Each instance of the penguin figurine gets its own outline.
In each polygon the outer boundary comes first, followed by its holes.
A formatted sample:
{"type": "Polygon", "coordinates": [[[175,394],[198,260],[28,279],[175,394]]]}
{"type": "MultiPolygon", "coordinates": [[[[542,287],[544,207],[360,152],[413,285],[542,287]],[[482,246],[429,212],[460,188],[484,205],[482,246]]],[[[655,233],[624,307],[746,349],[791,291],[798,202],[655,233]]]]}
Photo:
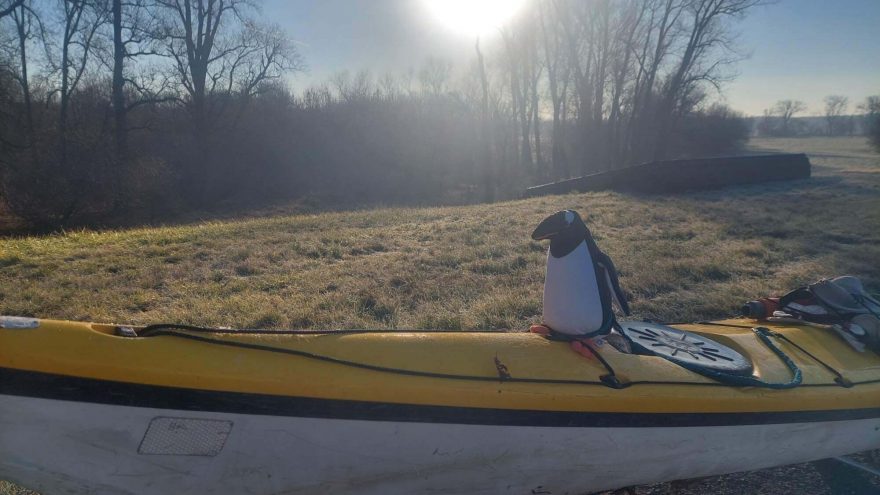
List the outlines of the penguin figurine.
{"type": "Polygon", "coordinates": [[[544,313],[544,324],[555,332],[578,337],[591,337],[609,334],[616,322],[611,304],[613,300],[624,314],[629,315],[629,308],[620,287],[616,270],[610,258],[598,248],[590,232],[576,211],[564,210],[545,218],[532,233],[532,240],[550,240],[547,262],[543,301],[544,313]]]}

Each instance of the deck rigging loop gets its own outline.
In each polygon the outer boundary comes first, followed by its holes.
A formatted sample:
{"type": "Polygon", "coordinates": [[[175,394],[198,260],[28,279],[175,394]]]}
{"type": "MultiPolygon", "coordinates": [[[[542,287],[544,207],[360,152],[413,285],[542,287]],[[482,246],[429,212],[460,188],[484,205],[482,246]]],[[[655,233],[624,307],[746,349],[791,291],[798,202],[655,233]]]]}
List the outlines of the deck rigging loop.
{"type": "Polygon", "coordinates": [[[758,338],[786,365],[793,377],[787,382],[779,383],[767,382],[753,375],[753,366],[747,358],[737,351],[701,335],[658,324],[641,322],[623,322],[621,326],[624,334],[632,341],[638,350],[661,357],[684,368],[727,385],[736,386],[753,386],[774,389],[787,389],[799,386],[802,381],[802,372],[793,360],[772,341],[770,337],[780,338],[782,336],[764,327],[756,327],[752,329],[758,338]]]}
{"type": "MultiPolygon", "coordinates": [[[[825,362],[817,356],[810,352],[800,345],[793,341],[784,334],[777,332],[770,332],[778,339],[784,341],[804,354],[824,368],[830,373],[835,376],[834,381],[837,385],[846,388],[850,388],[857,384],[847,378],[838,370],[825,362]]],[[[706,322],[702,321],[697,323],[703,325],[707,325],[727,327],[738,328],[754,328],[749,326],[743,325],[714,322],[706,322]]]]}

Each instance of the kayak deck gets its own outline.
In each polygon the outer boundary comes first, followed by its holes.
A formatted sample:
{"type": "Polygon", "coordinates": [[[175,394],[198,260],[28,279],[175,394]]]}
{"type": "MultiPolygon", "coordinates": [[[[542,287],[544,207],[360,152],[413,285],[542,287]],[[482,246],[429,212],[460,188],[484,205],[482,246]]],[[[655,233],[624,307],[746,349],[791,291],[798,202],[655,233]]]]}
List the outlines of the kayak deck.
{"type": "MultiPolygon", "coordinates": [[[[777,344],[803,371],[803,385],[790,390],[726,386],[658,357],[620,353],[608,344],[599,350],[624,388],[611,388],[601,380],[609,371],[598,359],[588,359],[572,351],[568,344],[525,332],[464,332],[374,331],[289,334],[203,333],[176,331],[174,336],[124,337],[115,335],[116,326],[40,319],[37,329],[0,329],[0,368],[23,384],[22,373],[44,377],[59,377],[177,389],[388,404],[532,411],[658,413],[724,413],[845,410],[880,408],[880,358],[875,353],[856,353],[831,332],[816,328],[785,325],[767,325],[840,373],[855,386],[847,388],[835,382],[836,376],[818,361],[783,341],[777,344]]],[[[742,353],[754,363],[754,375],[771,382],[786,382],[791,375],[784,363],[754,336],[751,320],[729,320],[708,324],[676,325],[680,328],[699,333],[742,353]]]]}

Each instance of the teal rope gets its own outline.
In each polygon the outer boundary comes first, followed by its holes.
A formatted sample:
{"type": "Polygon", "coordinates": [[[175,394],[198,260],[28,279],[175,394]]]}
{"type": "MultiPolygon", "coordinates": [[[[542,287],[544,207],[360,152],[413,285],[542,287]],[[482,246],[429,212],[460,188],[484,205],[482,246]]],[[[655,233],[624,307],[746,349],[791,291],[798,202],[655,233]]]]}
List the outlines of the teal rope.
{"type": "Polygon", "coordinates": [[[770,336],[777,336],[776,333],[764,327],[757,327],[752,329],[756,335],[788,368],[792,375],[792,379],[786,383],[774,383],[766,382],[753,376],[744,376],[708,369],[688,363],[683,362],[670,357],[661,356],[689,370],[728,385],[735,386],[752,386],[773,389],[787,389],[799,386],[802,382],[802,372],[793,360],[771,341],[770,336]]]}

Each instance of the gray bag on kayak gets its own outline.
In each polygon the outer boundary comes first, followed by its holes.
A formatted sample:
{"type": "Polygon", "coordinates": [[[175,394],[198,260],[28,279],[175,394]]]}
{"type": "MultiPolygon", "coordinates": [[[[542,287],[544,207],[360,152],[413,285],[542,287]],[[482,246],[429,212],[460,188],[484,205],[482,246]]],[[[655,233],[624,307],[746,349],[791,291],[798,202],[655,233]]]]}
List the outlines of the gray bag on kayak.
{"type": "Polygon", "coordinates": [[[842,276],[831,279],[824,279],[796,290],[780,298],[780,307],[786,312],[808,321],[838,326],[871,350],[880,351],[880,302],[868,293],[859,279],[853,276],[842,276]]]}

